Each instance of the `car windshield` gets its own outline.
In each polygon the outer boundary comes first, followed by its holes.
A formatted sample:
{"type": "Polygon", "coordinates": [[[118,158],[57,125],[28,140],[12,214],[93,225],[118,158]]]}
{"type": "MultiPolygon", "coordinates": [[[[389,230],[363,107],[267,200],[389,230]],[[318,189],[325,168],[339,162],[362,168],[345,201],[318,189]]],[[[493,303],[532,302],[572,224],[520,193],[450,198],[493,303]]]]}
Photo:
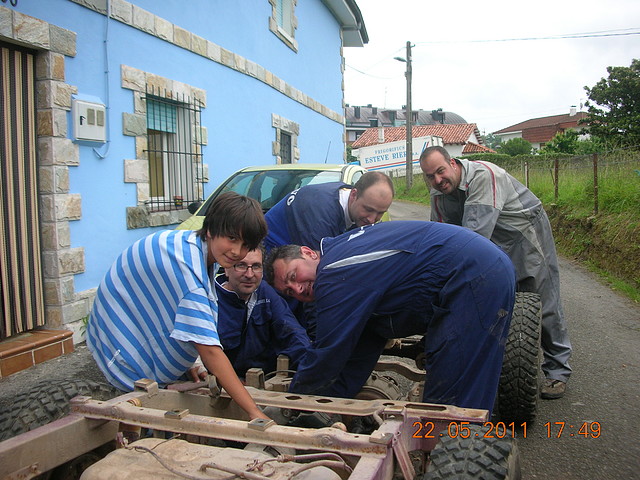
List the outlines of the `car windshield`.
{"type": "MultiPolygon", "coordinates": [[[[217,194],[212,196],[207,203],[211,202],[213,197],[228,191],[232,191],[256,199],[265,211],[272,207],[288,193],[305,185],[341,181],[341,171],[303,170],[268,170],[253,172],[241,172],[228,180],[225,184],[221,186],[217,194]]],[[[207,211],[207,207],[200,210],[202,215],[207,211]]]]}

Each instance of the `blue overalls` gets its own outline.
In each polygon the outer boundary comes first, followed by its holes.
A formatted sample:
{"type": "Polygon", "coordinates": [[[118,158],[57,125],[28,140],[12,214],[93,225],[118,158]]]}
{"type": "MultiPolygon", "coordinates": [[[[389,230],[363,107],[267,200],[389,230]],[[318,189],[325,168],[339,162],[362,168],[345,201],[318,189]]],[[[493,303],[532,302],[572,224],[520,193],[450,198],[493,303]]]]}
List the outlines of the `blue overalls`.
{"type": "Polygon", "coordinates": [[[307,185],[288,194],[264,215],[268,225],[268,233],[264,243],[267,252],[274,247],[291,244],[303,245],[318,250],[322,237],[334,237],[344,232],[347,228],[344,209],[339,202],[339,191],[343,188],[352,188],[352,186],[341,182],[332,182],[323,184],[307,185]]]}
{"type": "Polygon", "coordinates": [[[334,238],[323,238],[320,261],[314,286],[317,321],[316,341],[301,363],[291,385],[292,392],[352,398],[358,393],[373,369],[388,339],[420,334],[425,336],[426,368],[427,373],[423,401],[492,410],[502,365],[503,355],[515,297],[515,272],[509,257],[488,240],[464,228],[440,223],[390,221],[356,229],[334,238]]]}
{"type": "MultiPolygon", "coordinates": [[[[339,196],[340,190],[344,188],[352,189],[351,185],[340,182],[331,182],[321,184],[307,185],[291,192],[280,201],[265,214],[265,219],[268,225],[268,233],[263,243],[267,252],[276,247],[290,244],[303,245],[319,251],[321,238],[337,236],[346,231],[347,227],[344,208],[340,205],[339,196]]],[[[288,305],[303,326],[312,340],[315,338],[315,312],[312,305],[305,305],[290,297],[285,297],[288,305]]]]}
{"type": "Polygon", "coordinates": [[[262,368],[266,374],[275,370],[278,355],[283,354],[289,356],[291,368],[295,368],[301,358],[310,346],[310,341],[304,329],[290,311],[284,299],[266,282],[261,282],[254,294],[255,303],[249,315],[246,302],[233,292],[225,289],[220,285],[227,279],[223,276],[216,278],[219,309],[218,320],[218,331],[221,343],[238,376],[244,377],[248,368],[262,368]]]}

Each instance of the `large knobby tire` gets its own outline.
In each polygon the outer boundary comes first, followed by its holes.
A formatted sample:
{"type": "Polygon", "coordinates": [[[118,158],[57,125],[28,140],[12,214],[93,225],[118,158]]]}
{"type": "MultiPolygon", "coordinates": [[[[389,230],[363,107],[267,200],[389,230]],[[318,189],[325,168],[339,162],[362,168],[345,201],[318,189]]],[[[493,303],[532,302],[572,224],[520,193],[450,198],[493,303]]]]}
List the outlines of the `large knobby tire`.
{"type": "Polygon", "coordinates": [[[430,453],[427,472],[422,476],[422,480],[462,480],[471,479],[494,480],[519,480],[521,476],[519,451],[515,439],[507,436],[503,439],[492,437],[484,438],[485,434],[489,435],[487,428],[479,425],[468,425],[468,432],[463,429],[457,430],[459,434],[463,433],[469,438],[463,438],[459,435],[454,437],[450,436],[448,430],[443,431],[439,441],[435,448],[430,453]]]}
{"type": "Polygon", "coordinates": [[[500,378],[497,399],[497,408],[500,419],[506,423],[514,422],[518,425],[524,422],[531,422],[535,419],[541,378],[541,302],[538,294],[527,292],[517,292],[511,324],[505,350],[502,371],[500,378]]]}
{"type": "Polygon", "coordinates": [[[38,383],[32,391],[22,393],[16,396],[10,409],[0,413],[0,441],[5,440],[50,423],[67,415],[70,410],[70,400],[79,395],[92,397],[97,400],[108,400],[124,393],[109,384],[95,382],[88,380],[64,380],[62,381],[45,381],[38,383]]]}

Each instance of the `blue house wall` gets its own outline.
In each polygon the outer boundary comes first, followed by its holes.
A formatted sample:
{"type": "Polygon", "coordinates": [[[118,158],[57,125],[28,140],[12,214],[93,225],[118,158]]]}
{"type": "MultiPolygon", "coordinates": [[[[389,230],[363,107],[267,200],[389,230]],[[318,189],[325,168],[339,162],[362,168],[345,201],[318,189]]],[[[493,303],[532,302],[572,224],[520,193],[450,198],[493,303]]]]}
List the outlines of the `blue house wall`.
{"type": "MultiPolygon", "coordinates": [[[[68,195],[80,197],[81,213],[68,223],[71,251],[81,251],[84,270],[72,272],[75,298],[96,287],[117,255],[135,240],[160,229],[171,228],[189,214],[185,211],[166,220],[153,217],[147,226],[131,225],[129,209],[140,206],[140,183],[128,178],[127,162],[141,157],[136,150],[136,136],[126,132],[135,108],[133,91],[124,86],[124,69],[156,76],[189,86],[204,93],[207,105],[201,111],[201,124],[206,130],[206,143],[202,153],[209,180],[202,185],[204,198],[232,172],[247,165],[275,165],[274,144],[277,134],[273,124],[274,115],[298,126],[297,149],[301,163],[344,163],[344,137],[341,40],[341,24],[321,0],[298,1],[295,10],[297,25],[295,36],[296,48],[291,48],[268,28],[273,7],[268,0],[245,0],[238,2],[203,0],[111,0],[111,18],[106,17],[106,0],[17,0],[16,5],[2,4],[0,15],[5,19],[12,15],[14,41],[22,34],[15,25],[27,16],[75,34],[75,55],[64,55],[64,82],[73,88],[72,98],[105,103],[107,110],[107,143],[74,141],[71,110],[67,108],[67,139],[77,146],[77,159],[68,166],[68,195]],[[148,31],[117,16],[122,11],[142,12],[145,19],[173,25],[228,52],[227,59],[214,59],[168,40],[155,31],[148,31]]],[[[40,50],[36,40],[32,48],[40,50]]]]}

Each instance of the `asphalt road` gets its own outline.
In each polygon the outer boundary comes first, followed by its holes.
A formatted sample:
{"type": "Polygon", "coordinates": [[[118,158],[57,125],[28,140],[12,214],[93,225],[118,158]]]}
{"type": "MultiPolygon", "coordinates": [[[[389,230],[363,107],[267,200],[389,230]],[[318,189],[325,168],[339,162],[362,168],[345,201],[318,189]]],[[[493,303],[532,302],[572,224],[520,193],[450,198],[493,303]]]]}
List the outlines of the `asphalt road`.
{"type": "MultiPolygon", "coordinates": [[[[528,427],[525,439],[520,431],[518,440],[522,459],[523,478],[551,480],[618,479],[640,479],[640,306],[620,296],[598,281],[594,275],[569,260],[560,259],[562,295],[574,351],[571,363],[574,371],[564,398],[556,400],[540,400],[536,422],[528,427]]],[[[78,345],[75,352],[0,380],[0,408],[6,408],[16,394],[31,388],[39,381],[47,379],[88,378],[100,381],[105,381],[84,345],[78,345]]],[[[390,212],[392,219],[428,219],[428,210],[425,206],[399,202],[395,202],[390,212]]]]}
{"type": "MultiPolygon", "coordinates": [[[[572,261],[560,258],[561,292],[573,349],[571,364],[573,371],[565,396],[556,400],[539,400],[537,419],[527,430],[525,439],[520,432],[518,443],[522,460],[523,479],[565,480],[606,479],[640,479],[640,305],[622,297],[603,284],[591,273],[572,261]]],[[[408,203],[394,202],[390,211],[392,220],[426,220],[429,215],[428,207],[408,203]]]]}

